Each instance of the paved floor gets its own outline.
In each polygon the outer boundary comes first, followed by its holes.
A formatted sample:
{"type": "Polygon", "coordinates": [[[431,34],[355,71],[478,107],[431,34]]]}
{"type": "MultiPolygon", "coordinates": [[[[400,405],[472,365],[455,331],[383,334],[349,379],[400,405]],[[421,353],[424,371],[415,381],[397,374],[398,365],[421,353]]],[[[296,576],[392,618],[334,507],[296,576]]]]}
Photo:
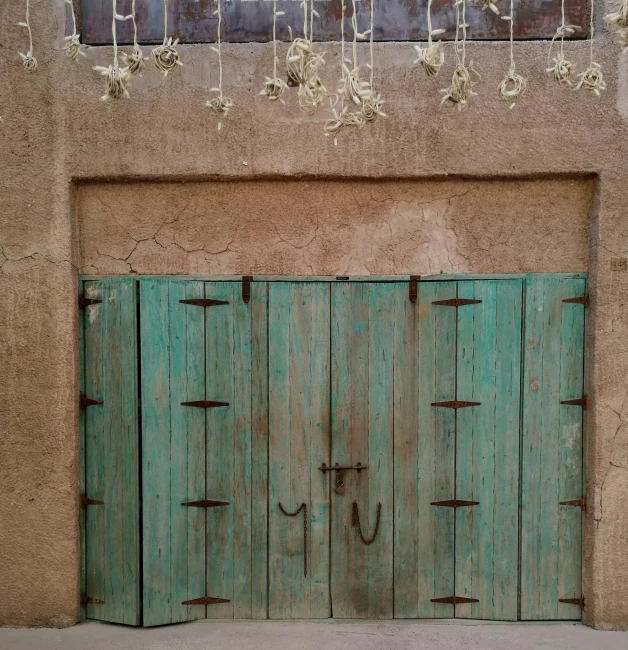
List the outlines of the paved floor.
{"type": "Polygon", "coordinates": [[[419,622],[366,623],[358,622],[202,622],[142,629],[90,622],[67,629],[0,629],[0,650],[7,650],[290,650],[438,650],[443,649],[524,650],[540,648],[546,650],[628,650],[628,632],[607,632],[595,631],[579,624],[463,624],[443,621],[431,623],[419,622]]]}

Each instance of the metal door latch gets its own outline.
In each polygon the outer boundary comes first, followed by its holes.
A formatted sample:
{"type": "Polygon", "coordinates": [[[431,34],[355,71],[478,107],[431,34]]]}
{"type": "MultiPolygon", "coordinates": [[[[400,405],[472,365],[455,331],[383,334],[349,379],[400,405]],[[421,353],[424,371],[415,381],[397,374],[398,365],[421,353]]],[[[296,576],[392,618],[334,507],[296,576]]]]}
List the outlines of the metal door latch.
{"type": "Polygon", "coordinates": [[[369,469],[367,465],[362,465],[359,461],[356,466],[341,466],[337,463],[333,466],[327,466],[324,462],[319,468],[323,473],[335,471],[338,472],[343,472],[350,470],[355,470],[359,473],[363,470],[369,469]]]}

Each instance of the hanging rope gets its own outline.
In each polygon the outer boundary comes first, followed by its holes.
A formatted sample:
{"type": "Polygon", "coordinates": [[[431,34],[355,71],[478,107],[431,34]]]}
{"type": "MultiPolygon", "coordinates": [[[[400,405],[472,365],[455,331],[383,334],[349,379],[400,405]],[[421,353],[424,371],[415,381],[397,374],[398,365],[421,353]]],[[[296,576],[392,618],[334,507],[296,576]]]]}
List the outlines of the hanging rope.
{"type": "MultiPolygon", "coordinates": [[[[233,101],[223,93],[223,77],[222,54],[222,13],[221,4],[222,0],[217,0],[217,9],[213,14],[218,16],[217,39],[217,47],[211,47],[218,54],[219,76],[219,84],[217,88],[212,88],[211,92],[217,92],[218,96],[206,102],[206,106],[213,110],[216,115],[220,118],[225,117],[233,106],[233,101]]],[[[219,132],[222,128],[222,119],[220,119],[217,127],[219,132]]]]}
{"type": "Polygon", "coordinates": [[[26,54],[20,52],[18,53],[22,60],[24,69],[29,72],[36,72],[38,68],[38,64],[33,52],[33,43],[32,32],[30,24],[30,0],[26,0],[26,11],[25,22],[19,22],[18,25],[27,29],[29,38],[29,48],[26,54]]]}
{"type": "Polygon", "coordinates": [[[432,25],[431,12],[432,0],[428,0],[427,13],[428,36],[427,47],[422,49],[418,44],[414,46],[418,54],[418,58],[414,62],[415,65],[420,64],[428,77],[436,77],[444,61],[444,54],[441,49],[441,45],[440,41],[433,43],[432,37],[438,35],[446,33],[446,29],[439,29],[433,30],[432,25]]]}
{"type": "Polygon", "coordinates": [[[375,541],[379,530],[381,515],[381,503],[378,502],[376,523],[374,533],[370,539],[366,539],[362,531],[360,522],[358,506],[357,502],[354,501],[352,505],[352,525],[356,527],[360,538],[363,544],[370,545],[375,541]]]}
{"type": "Polygon", "coordinates": [[[172,37],[168,38],[167,34],[168,28],[168,10],[167,6],[168,0],[164,0],[164,37],[162,45],[153,49],[151,55],[154,65],[165,77],[178,66],[182,65],[178,51],[176,49],[179,39],[173,41],[172,37]]]}
{"type": "Polygon", "coordinates": [[[277,50],[276,27],[277,17],[285,15],[283,11],[277,12],[277,0],[273,0],[273,73],[273,77],[265,77],[265,81],[264,88],[260,91],[260,95],[265,96],[272,101],[279,101],[284,104],[282,97],[288,86],[282,79],[278,77],[277,68],[278,61],[277,50]]]}
{"type": "Polygon", "coordinates": [[[618,11],[605,16],[605,21],[615,25],[619,28],[617,33],[620,35],[621,43],[628,49],[628,0],[623,0],[618,11]]]}
{"type": "Polygon", "coordinates": [[[134,33],[134,40],[133,51],[129,53],[123,53],[122,57],[125,64],[128,69],[131,76],[140,75],[144,67],[144,63],[147,59],[143,54],[139,46],[137,38],[136,4],[136,0],[132,0],[131,17],[134,33]]]}
{"type": "Polygon", "coordinates": [[[307,506],[304,501],[294,513],[290,513],[286,511],[283,507],[281,503],[278,504],[280,509],[283,514],[289,517],[296,517],[303,510],[303,523],[304,545],[304,577],[307,577],[307,527],[308,522],[307,517],[307,506]]]}
{"type": "Polygon", "coordinates": [[[77,32],[77,26],[73,0],[65,0],[65,3],[70,6],[70,10],[72,19],[73,30],[71,35],[65,37],[66,44],[64,46],[64,51],[67,57],[75,61],[77,60],[79,55],[86,56],[81,50],[81,46],[80,37],[77,32]]]}
{"type": "Polygon", "coordinates": [[[591,90],[599,97],[602,91],[606,90],[606,85],[600,65],[593,60],[594,24],[594,4],[595,0],[591,0],[590,13],[590,56],[589,67],[583,72],[578,75],[579,81],[575,89],[591,90]]]}
{"type": "Polygon", "coordinates": [[[526,79],[515,72],[514,48],[514,0],[510,0],[510,16],[504,16],[502,20],[508,20],[510,23],[510,66],[507,74],[498,87],[500,100],[508,102],[511,110],[516,104],[516,100],[525,93],[527,85],[526,79]]]}
{"type": "Polygon", "coordinates": [[[370,62],[367,66],[370,71],[370,77],[369,84],[370,96],[364,99],[362,105],[362,115],[365,121],[372,123],[379,117],[386,117],[386,114],[382,112],[383,101],[379,93],[376,94],[374,88],[374,12],[375,0],[370,0],[370,28],[368,32],[370,36],[369,44],[370,62]]]}
{"type": "Polygon", "coordinates": [[[546,71],[553,74],[554,80],[559,84],[566,84],[571,86],[571,80],[574,70],[572,64],[564,58],[564,41],[565,35],[569,36],[575,32],[580,27],[573,25],[567,25],[565,22],[565,0],[561,0],[561,24],[558,28],[551,42],[548,57],[548,67],[546,71]],[[558,56],[551,58],[552,50],[554,44],[557,38],[560,38],[560,48],[558,56]],[[554,65],[551,65],[550,60],[553,60],[554,65]]]}
{"type": "Polygon", "coordinates": [[[95,66],[94,70],[100,73],[105,78],[106,88],[106,93],[100,98],[104,101],[110,99],[130,98],[126,87],[130,76],[128,68],[119,68],[117,37],[117,21],[127,19],[117,13],[117,0],[113,0],[112,36],[113,38],[113,51],[114,57],[113,64],[107,67],[99,66],[95,66]]]}
{"type": "Polygon", "coordinates": [[[471,71],[477,75],[473,69],[466,66],[466,47],[467,29],[468,25],[466,22],[466,0],[457,0],[454,5],[456,9],[456,28],[455,45],[454,43],[457,64],[453,74],[451,83],[449,87],[440,91],[445,94],[440,104],[444,104],[448,100],[457,105],[459,111],[467,105],[470,98],[477,94],[472,90],[474,83],[471,78],[471,71]],[[459,33],[462,29],[462,40],[459,39],[459,33]]]}

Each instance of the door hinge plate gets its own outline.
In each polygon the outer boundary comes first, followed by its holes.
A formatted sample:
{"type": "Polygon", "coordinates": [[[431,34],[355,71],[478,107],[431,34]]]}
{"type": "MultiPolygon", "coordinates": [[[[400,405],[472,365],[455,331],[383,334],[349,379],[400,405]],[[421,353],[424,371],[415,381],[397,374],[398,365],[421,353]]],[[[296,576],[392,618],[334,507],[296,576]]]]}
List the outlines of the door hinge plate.
{"type": "Polygon", "coordinates": [[[417,301],[418,289],[418,281],[421,279],[421,275],[411,275],[409,283],[409,298],[410,302],[414,303],[417,301]]]}
{"type": "Polygon", "coordinates": [[[254,276],[246,275],[242,277],[242,299],[244,303],[249,303],[251,296],[251,283],[254,276]]]}
{"type": "Polygon", "coordinates": [[[559,403],[565,405],[578,406],[582,407],[583,410],[587,410],[587,397],[583,396],[582,398],[573,399],[569,400],[564,400],[559,403]]]}
{"type": "Polygon", "coordinates": [[[457,307],[469,305],[474,304],[478,304],[482,303],[482,300],[469,299],[457,298],[453,298],[455,299],[450,299],[435,301],[431,304],[445,306],[457,307]]]}
{"type": "Polygon", "coordinates": [[[585,307],[589,307],[589,298],[588,294],[584,294],[584,295],[572,298],[564,299],[562,301],[563,303],[580,304],[584,305],[585,307]]]}
{"type": "Polygon", "coordinates": [[[81,599],[82,604],[84,607],[88,605],[93,604],[98,605],[105,604],[105,601],[100,599],[90,597],[84,594],[83,595],[81,599]]]}
{"type": "Polygon", "coordinates": [[[89,498],[84,494],[81,497],[81,504],[82,508],[84,508],[89,505],[104,505],[104,501],[97,500],[89,498]]]}
{"type": "Polygon", "coordinates": [[[217,500],[199,500],[195,501],[184,502],[180,505],[187,507],[191,507],[208,508],[226,506],[230,505],[230,502],[217,500]]]}
{"type": "Polygon", "coordinates": [[[435,506],[444,507],[449,507],[454,508],[470,506],[479,505],[481,502],[474,501],[470,501],[454,499],[452,500],[448,500],[436,502],[431,502],[431,505],[435,506]]]}
{"type": "Polygon", "coordinates": [[[80,406],[81,410],[82,410],[90,406],[100,405],[104,404],[102,403],[104,402],[93,399],[87,397],[83,394],[81,394],[80,397],[80,406]]]}
{"type": "Polygon", "coordinates": [[[586,511],[586,499],[584,498],[579,498],[581,499],[569,500],[560,502],[560,505],[565,506],[578,507],[582,508],[583,511],[586,511]]]}
{"type": "Polygon", "coordinates": [[[431,602],[437,603],[454,604],[460,604],[480,602],[476,599],[463,597],[453,596],[448,597],[431,599],[431,602]]]}
{"type": "Polygon", "coordinates": [[[197,401],[184,402],[180,404],[183,406],[208,409],[209,408],[213,408],[229,406],[229,403],[225,402],[214,401],[208,400],[201,400],[197,401]]]}
{"type": "Polygon", "coordinates": [[[82,295],[80,295],[78,299],[78,303],[79,309],[84,309],[85,307],[102,303],[101,299],[88,298],[82,295]]]}
{"type": "Polygon", "coordinates": [[[579,607],[584,608],[585,604],[585,600],[583,595],[579,598],[560,598],[559,601],[560,603],[576,605],[581,606],[579,607]]]}
{"type": "Polygon", "coordinates": [[[449,408],[454,409],[463,408],[482,405],[479,402],[452,400],[451,401],[435,402],[430,404],[433,406],[445,408],[449,408]]]}
{"type": "Polygon", "coordinates": [[[207,596],[199,598],[185,601],[182,602],[182,605],[209,605],[214,604],[227,603],[231,601],[228,599],[207,596]]]}
{"type": "Polygon", "coordinates": [[[182,304],[187,304],[197,306],[205,307],[209,307],[229,304],[229,302],[227,301],[211,299],[201,298],[196,299],[188,299],[178,301],[182,304]]]}

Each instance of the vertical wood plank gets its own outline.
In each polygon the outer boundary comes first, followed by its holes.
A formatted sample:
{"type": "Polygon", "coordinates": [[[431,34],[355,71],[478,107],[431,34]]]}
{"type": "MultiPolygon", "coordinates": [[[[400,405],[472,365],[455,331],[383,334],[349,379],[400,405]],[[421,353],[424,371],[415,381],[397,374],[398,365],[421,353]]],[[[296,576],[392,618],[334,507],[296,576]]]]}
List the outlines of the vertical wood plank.
{"type": "MultiPolygon", "coordinates": [[[[86,617],[86,606],[82,599],[86,592],[86,551],[85,508],[79,507],[80,553],[80,592],[81,596],[80,611],[80,620],[84,621],[86,617]]],[[[79,494],[84,495],[86,488],[86,459],[85,455],[86,445],[86,410],[82,409],[79,412],[79,494]]],[[[79,390],[81,395],[85,394],[85,321],[86,309],[78,310],[79,372],[79,390]]],[[[78,291],[79,297],[85,291],[84,282],[79,279],[78,284],[78,291]]]]}
{"type": "Polygon", "coordinates": [[[518,564],[517,560],[518,530],[519,427],[522,285],[520,280],[501,281],[458,282],[459,298],[480,299],[482,303],[463,306],[458,309],[457,376],[457,400],[481,402],[479,406],[459,409],[457,413],[456,499],[479,501],[477,506],[457,508],[456,513],[456,595],[479,599],[478,603],[456,605],[456,617],[501,620],[516,620],[518,611],[518,564]]]}
{"type": "Polygon", "coordinates": [[[329,576],[329,481],[318,468],[322,462],[329,462],[330,440],[329,409],[329,361],[330,339],[329,325],[330,291],[328,283],[272,283],[269,287],[269,511],[269,617],[278,619],[301,618],[324,618],[330,616],[329,576]],[[305,578],[303,570],[303,528],[301,516],[289,519],[279,511],[279,504],[292,513],[304,502],[308,505],[308,572],[305,578]]]}
{"type": "Polygon", "coordinates": [[[105,604],[88,604],[86,615],[90,618],[132,625],[140,624],[139,571],[139,485],[137,376],[136,281],[128,279],[124,280],[111,279],[85,283],[87,297],[100,298],[103,303],[85,308],[85,389],[91,398],[103,401],[103,405],[88,407],[86,415],[86,493],[89,498],[104,501],[104,505],[86,507],[86,574],[87,596],[105,600],[105,604]]]}
{"type": "Polygon", "coordinates": [[[360,473],[349,471],[344,478],[346,489],[344,495],[332,491],[332,601],[334,618],[359,618],[380,619],[393,618],[393,483],[394,365],[395,333],[400,301],[408,298],[406,285],[384,284],[333,283],[332,292],[332,463],[338,462],[342,465],[356,465],[359,461],[369,469],[360,473]],[[382,505],[380,528],[375,542],[368,547],[362,543],[352,522],[352,505],[354,501],[358,504],[361,527],[366,538],[371,537],[376,525],[378,504],[382,505]]]}
{"type": "Polygon", "coordinates": [[[583,375],[584,311],[583,305],[563,303],[563,299],[584,295],[585,280],[537,278],[531,277],[526,282],[524,395],[523,404],[521,547],[521,619],[526,620],[581,619],[581,611],[578,606],[559,603],[558,598],[579,598],[581,594],[581,539],[582,513],[579,507],[559,506],[559,502],[583,497],[582,466],[582,435],[583,415],[580,407],[561,405],[559,401],[582,397],[584,388],[583,375]]]}
{"type": "Polygon", "coordinates": [[[252,551],[252,560],[251,615],[253,619],[266,619],[268,615],[268,283],[255,282],[251,284],[251,319],[252,342],[251,399],[252,472],[251,481],[252,551]]]}
{"type": "MultiPolygon", "coordinates": [[[[205,284],[205,297],[228,301],[229,305],[220,305],[206,309],[206,399],[228,402],[230,406],[207,409],[207,497],[230,501],[230,506],[207,509],[207,595],[230,599],[229,603],[207,605],[207,618],[252,618],[253,550],[252,505],[252,335],[251,303],[242,301],[242,283],[211,282],[205,284]]],[[[264,557],[258,557],[255,562],[262,562],[264,557]]]]}
{"type": "Polygon", "coordinates": [[[179,300],[203,297],[203,283],[147,279],[140,281],[140,306],[142,393],[144,593],[144,625],[149,626],[197,619],[205,617],[205,608],[201,606],[182,606],[183,601],[204,595],[205,553],[205,513],[200,509],[182,507],[183,502],[203,498],[205,480],[204,455],[205,446],[204,435],[205,414],[202,410],[181,406],[182,402],[202,399],[204,395],[204,313],[203,308],[181,304],[179,300]]]}
{"type": "Polygon", "coordinates": [[[434,301],[456,298],[456,284],[452,282],[419,283],[416,311],[417,331],[414,345],[418,347],[418,368],[410,363],[410,354],[399,372],[400,381],[399,392],[417,408],[418,418],[412,409],[402,428],[395,431],[395,616],[399,618],[448,618],[453,616],[453,605],[431,603],[431,599],[452,595],[454,587],[454,514],[450,509],[432,506],[431,502],[454,499],[455,435],[455,416],[452,410],[432,407],[432,402],[450,400],[455,398],[456,336],[455,309],[433,305],[434,301]],[[403,392],[406,386],[412,387],[412,374],[419,390],[403,392]]]}

